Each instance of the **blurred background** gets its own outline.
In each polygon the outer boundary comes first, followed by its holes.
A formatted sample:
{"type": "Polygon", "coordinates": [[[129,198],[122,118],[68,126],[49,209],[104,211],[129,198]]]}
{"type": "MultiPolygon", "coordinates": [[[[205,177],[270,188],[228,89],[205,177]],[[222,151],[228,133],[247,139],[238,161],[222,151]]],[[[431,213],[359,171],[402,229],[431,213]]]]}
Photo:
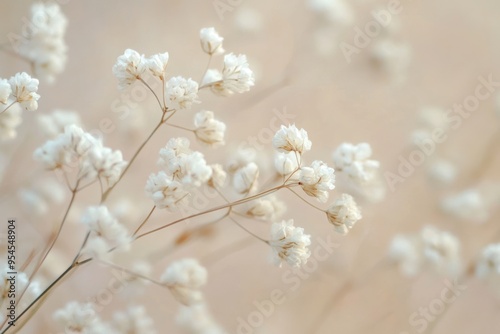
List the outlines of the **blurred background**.
{"type": "MultiPolygon", "coordinates": [[[[144,258],[154,266],[152,276],[159,277],[170,261],[187,256],[198,258],[209,270],[209,283],[204,289],[212,315],[228,333],[472,333],[498,333],[500,326],[498,293],[468,272],[459,280],[467,287],[453,303],[445,304],[445,310],[429,316],[425,330],[414,321],[426,317],[413,314],[429,307],[451,280],[427,272],[408,279],[386,261],[390,242],[397,233],[416,233],[429,223],[460,238],[461,254],[466,268],[473,264],[487,244],[499,241],[499,114],[498,84],[456,128],[446,129],[447,137],[414,170],[395,183],[389,180],[416,149],[416,137],[443,119],[438,117],[476,93],[476,87],[489,79],[500,81],[499,57],[500,5],[497,1],[418,0],[384,1],[229,0],[95,1],[68,0],[58,2],[69,23],[65,39],[69,53],[66,68],[51,85],[41,81],[38,112],[25,112],[16,139],[1,142],[1,218],[14,217],[19,221],[18,238],[22,257],[44,246],[50,227],[62,217],[70,192],[37,212],[22,191],[36,188],[40,181],[58,178],[33,162],[32,152],[46,141],[36,117],[58,109],[77,111],[86,130],[96,130],[107,146],[122,150],[126,161],[159,121],[160,113],[153,97],[142,90],[121,92],[110,68],[127,47],[146,55],[169,51],[168,76],[182,75],[200,81],[208,60],[199,45],[199,29],[213,26],[224,39],[225,51],[245,54],[257,79],[252,91],[222,99],[206,91],[200,93],[201,104],[176,114],[175,124],[190,127],[194,113],[201,109],[211,110],[227,125],[226,146],[212,150],[199,145],[191,137],[194,147],[203,151],[209,163],[225,164],[242,143],[252,143],[261,171],[261,185],[273,176],[272,136],[280,123],[292,123],[307,130],[314,147],[305,157],[308,161],[319,159],[331,164],[333,150],[343,142],[372,144],[373,158],[381,162],[379,183],[369,189],[352,188],[341,176],[331,198],[337,198],[343,190],[352,194],[363,207],[363,218],[346,237],[336,234],[323,214],[307,206],[288,192],[278,195],[289,207],[285,215],[312,235],[313,248],[328,239],[335,245],[332,254],[301,275],[269,264],[269,249],[226,219],[182,246],[172,247],[175,236],[209,218],[190,221],[137,242],[130,253],[115,260],[125,265],[144,258]],[[451,199],[467,190],[480,194],[481,204],[451,199]],[[277,290],[283,293],[282,303],[263,306],[277,290]]],[[[147,146],[108,202],[128,226],[137,226],[152,208],[143,187],[149,174],[157,171],[157,152],[172,137],[190,135],[171,127],[162,129],[147,146]]],[[[57,333],[50,314],[70,300],[90,300],[106,289],[114,274],[109,267],[89,263],[58,287],[22,333],[57,333]]],[[[42,273],[48,283],[68,266],[84,237],[84,228],[78,224],[82,210],[98,201],[99,189],[91,187],[80,194],[62,236],[42,273]]],[[[159,333],[183,333],[175,321],[179,306],[167,290],[149,284],[134,302],[145,305],[159,333]]],[[[30,12],[31,1],[4,0],[0,3],[2,43],[8,42],[8,33],[19,33],[30,12]]],[[[9,53],[0,53],[0,78],[7,78],[20,71],[29,71],[29,65],[9,53]]],[[[105,319],[132,301],[125,290],[112,296],[98,312],[105,319]]],[[[158,210],[147,224],[150,229],[173,220],[180,215],[158,210]]],[[[200,209],[223,203],[213,194],[198,194],[200,209]]],[[[248,221],[245,226],[267,238],[268,224],[248,221]]],[[[222,56],[214,57],[212,66],[221,67],[222,56]]]]}

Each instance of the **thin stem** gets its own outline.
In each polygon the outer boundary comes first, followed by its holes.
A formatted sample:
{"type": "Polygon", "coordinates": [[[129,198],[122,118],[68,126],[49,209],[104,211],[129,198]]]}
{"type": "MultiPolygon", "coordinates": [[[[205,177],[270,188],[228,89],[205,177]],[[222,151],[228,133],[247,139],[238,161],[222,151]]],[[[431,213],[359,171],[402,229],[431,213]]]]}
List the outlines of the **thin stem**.
{"type": "Polygon", "coordinates": [[[238,226],[252,236],[267,244],[269,244],[269,241],[262,238],[252,232],[246,228],[237,221],[232,217],[229,216],[229,220],[230,219],[238,226]]]}
{"type": "Polygon", "coordinates": [[[177,125],[170,123],[166,123],[166,125],[176,128],[177,128],[191,132],[195,132],[195,130],[187,128],[177,125]]]}
{"type": "Polygon", "coordinates": [[[156,99],[163,113],[164,112],[166,111],[166,109],[164,105],[163,106],[159,98],[152,88],[141,78],[138,79],[152,92],[152,93],[156,99]]]}
{"type": "Polygon", "coordinates": [[[157,232],[170,226],[174,225],[183,221],[187,220],[206,214],[217,211],[237,205],[242,204],[280,190],[280,189],[292,186],[293,185],[281,185],[276,187],[269,189],[263,192],[240,200],[227,204],[219,206],[185,217],[179,219],[165,225],[159,227],[150,231],[144,233],[137,236],[134,240],[136,240],[153,233],[157,232]]]}
{"type": "Polygon", "coordinates": [[[322,212],[325,212],[325,210],[311,203],[298,194],[297,192],[290,188],[287,189],[289,190],[293,193],[300,199],[305,203],[314,208],[322,212]]]}
{"type": "Polygon", "coordinates": [[[105,265],[125,272],[136,277],[146,280],[164,288],[168,288],[167,286],[151,278],[135,272],[130,270],[126,268],[110,262],[99,259],[99,262],[105,265]]]}
{"type": "Polygon", "coordinates": [[[153,213],[156,208],[156,205],[154,205],[147,216],[134,232],[132,236],[134,237],[139,231],[146,223],[149,219],[153,213]]]}
{"type": "Polygon", "coordinates": [[[70,210],[74,202],[77,192],[76,188],[78,187],[79,182],[78,180],[76,186],[75,184],[75,189],[72,189],[72,193],[70,201],[57,231],[54,236],[53,236],[49,242],[49,246],[48,247],[44,252],[42,257],[35,268],[33,272],[30,276],[30,281],[38,271],[45,260],[57,241],[59,237],[64,225],[67,218],[70,210]]]}
{"type": "Polygon", "coordinates": [[[19,101],[16,101],[18,100],[14,101],[9,105],[2,111],[0,113],[1,114],[5,112],[11,107],[19,101]]]}
{"type": "Polygon", "coordinates": [[[161,120],[146,139],[140,146],[132,157],[127,165],[124,169],[119,178],[115,183],[104,192],[101,198],[101,203],[105,202],[107,198],[111,192],[121,180],[135,160],[138,156],[139,154],[149,141],[166,120],[164,120],[164,117],[165,113],[164,113],[161,120]]]}

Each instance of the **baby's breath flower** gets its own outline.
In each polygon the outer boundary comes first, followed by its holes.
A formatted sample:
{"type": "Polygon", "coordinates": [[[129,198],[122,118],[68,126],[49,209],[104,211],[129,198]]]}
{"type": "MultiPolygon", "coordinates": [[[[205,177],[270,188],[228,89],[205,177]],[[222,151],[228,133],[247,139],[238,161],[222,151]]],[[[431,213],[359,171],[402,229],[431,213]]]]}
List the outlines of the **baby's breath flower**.
{"type": "Polygon", "coordinates": [[[240,148],[234,152],[234,153],[230,158],[227,164],[227,171],[232,174],[236,172],[239,169],[244,167],[251,162],[255,161],[256,155],[256,151],[252,148],[240,148]]]}
{"type": "Polygon", "coordinates": [[[273,145],[275,149],[279,152],[296,152],[300,154],[311,149],[312,143],[308,138],[307,132],[303,129],[298,130],[294,124],[287,127],[283,125],[281,126],[280,130],[278,130],[273,139],[273,145]]]}
{"type": "Polygon", "coordinates": [[[118,80],[118,85],[120,89],[124,89],[131,85],[137,80],[141,79],[145,72],[147,68],[147,63],[145,57],[134,50],[130,49],[126,49],[123,55],[119,56],[112,70],[114,75],[118,80]]]}
{"type": "Polygon", "coordinates": [[[362,218],[360,210],[353,198],[353,197],[347,194],[342,194],[340,198],[339,198],[330,206],[326,212],[327,217],[329,221],[334,227],[337,232],[344,235],[348,233],[349,229],[353,227],[356,222],[362,218]]]}
{"type": "Polygon", "coordinates": [[[147,195],[152,199],[158,208],[165,208],[172,210],[186,203],[189,193],[182,184],[168,176],[163,170],[156,174],[151,174],[147,181],[145,190],[147,195]]]}
{"type": "Polygon", "coordinates": [[[209,145],[214,146],[224,145],[224,134],[226,129],[226,125],[223,122],[219,121],[214,118],[214,113],[210,111],[203,110],[195,114],[194,122],[195,128],[195,134],[198,139],[202,142],[209,145]]]}
{"type": "Polygon", "coordinates": [[[37,93],[39,82],[39,80],[33,78],[25,72],[18,73],[9,79],[9,83],[11,87],[12,93],[11,93],[15,101],[19,103],[26,110],[30,111],[34,111],[38,109],[38,102],[37,102],[40,97],[37,93]]]}
{"type": "MultiPolygon", "coordinates": [[[[0,300],[2,301],[7,299],[11,285],[11,281],[8,280],[12,274],[9,274],[13,271],[5,264],[0,273],[0,300]]],[[[29,284],[29,277],[23,272],[19,271],[16,277],[15,283],[17,291],[23,291],[29,284]]]]}
{"type": "Polygon", "coordinates": [[[203,80],[203,86],[210,86],[214,93],[221,96],[228,96],[235,93],[242,93],[250,90],[250,87],[254,86],[254,75],[247,62],[247,59],[245,55],[239,55],[237,56],[231,53],[224,56],[224,66],[221,74],[216,70],[209,70],[203,80]]]}
{"type": "Polygon", "coordinates": [[[168,286],[176,299],[181,303],[185,305],[192,305],[198,303],[202,300],[202,294],[199,290],[207,281],[207,271],[204,267],[200,265],[196,259],[186,258],[172,263],[166,270],[161,277],[161,282],[168,286]]]}
{"type": "Polygon", "coordinates": [[[373,180],[380,165],[378,161],[369,159],[372,154],[371,146],[367,143],[362,143],[355,145],[348,143],[342,143],[335,151],[333,154],[333,161],[337,170],[345,173],[356,182],[368,182],[373,180]]]}
{"type": "Polygon", "coordinates": [[[176,76],[178,77],[173,77],[167,82],[166,87],[166,93],[170,102],[171,102],[174,109],[187,109],[191,107],[193,103],[199,103],[198,98],[198,83],[190,78],[186,79],[180,76],[176,76]]]}
{"type": "Polygon", "coordinates": [[[176,180],[187,186],[195,186],[197,187],[207,182],[210,178],[212,170],[207,164],[202,153],[195,151],[191,151],[189,147],[190,143],[188,139],[180,137],[182,138],[173,138],[168,141],[166,147],[160,150],[158,164],[176,180]]]}
{"type": "Polygon", "coordinates": [[[251,201],[246,205],[245,212],[247,216],[259,219],[274,221],[278,219],[283,215],[286,210],[286,206],[284,202],[279,200],[274,196],[270,195],[272,196],[268,196],[251,201]]]}
{"type": "Polygon", "coordinates": [[[101,143],[100,145],[94,145],[89,153],[89,158],[90,162],[98,177],[107,181],[107,184],[110,186],[114,185],[118,180],[121,175],[123,170],[127,164],[123,159],[121,151],[118,150],[114,151],[111,148],[103,147],[101,143]]]}
{"type": "Polygon", "coordinates": [[[335,180],[334,169],[327,166],[324,162],[315,160],[311,165],[311,167],[300,167],[299,183],[306,194],[310,196],[315,197],[321,202],[326,202],[329,195],[329,191],[335,188],[334,184],[335,180]]]}
{"type": "Polygon", "coordinates": [[[61,10],[59,5],[54,2],[48,3],[39,2],[32,5],[31,9],[31,13],[30,27],[24,35],[17,47],[20,55],[30,61],[34,67],[34,71],[39,78],[48,82],[53,82],[56,75],[63,71],[67,60],[67,47],[64,40],[67,24],[67,20],[61,10]]]}
{"type": "Polygon", "coordinates": [[[54,138],[58,135],[63,132],[66,126],[73,125],[81,126],[81,120],[79,114],[73,111],[60,110],[56,110],[49,114],[44,114],[38,115],[37,120],[39,125],[39,129],[49,138],[54,138]]]}
{"type": "Polygon", "coordinates": [[[212,173],[210,178],[208,182],[207,183],[210,187],[218,189],[222,188],[224,185],[227,177],[227,173],[224,170],[222,165],[218,164],[213,164],[209,166],[212,170],[212,173]]]}
{"type": "Polygon", "coordinates": [[[478,260],[475,273],[477,277],[482,278],[498,278],[500,275],[500,243],[496,243],[487,245],[482,251],[481,256],[478,260]]]}
{"type": "Polygon", "coordinates": [[[308,247],[311,243],[309,235],[304,234],[304,229],[299,227],[295,227],[293,219],[286,221],[284,220],[279,223],[273,223],[271,227],[271,239],[269,243],[273,251],[273,261],[281,267],[283,262],[285,262],[292,267],[299,267],[306,263],[311,254],[311,253],[308,247]]]}
{"type": "Polygon", "coordinates": [[[114,313],[113,318],[113,322],[114,326],[120,333],[141,334],[155,334],[157,333],[154,327],[154,323],[152,318],[148,315],[145,306],[131,306],[124,312],[118,312],[114,313]]]}
{"type": "Polygon", "coordinates": [[[164,53],[156,54],[150,57],[145,60],[146,64],[146,68],[155,76],[163,80],[167,65],[168,65],[169,55],[168,51],[164,53]]]}
{"type": "Polygon", "coordinates": [[[448,196],[442,200],[441,207],[444,212],[452,216],[462,220],[469,220],[479,222],[485,222],[489,216],[486,202],[480,192],[475,189],[468,189],[460,193],[448,196]]]}
{"type": "Polygon", "coordinates": [[[92,330],[100,321],[94,308],[91,303],[86,303],[70,302],[62,309],[57,310],[53,315],[54,320],[68,331],[71,333],[95,333],[92,330]]]}
{"type": "Polygon", "coordinates": [[[274,159],[274,165],[277,172],[280,175],[286,176],[297,170],[298,166],[298,160],[294,152],[283,153],[281,152],[276,152],[274,159]]]}
{"type": "Polygon", "coordinates": [[[259,174],[259,168],[255,163],[251,162],[245,166],[241,168],[236,171],[233,177],[233,186],[236,192],[243,194],[249,193],[254,191],[257,187],[257,182],[259,174]]]}
{"type": "Polygon", "coordinates": [[[352,10],[348,4],[345,0],[309,0],[308,4],[311,10],[320,15],[324,16],[326,19],[334,24],[341,24],[345,25],[350,23],[353,18],[352,10]]]}
{"type": "Polygon", "coordinates": [[[0,103],[2,104],[6,104],[12,92],[12,90],[11,85],[10,85],[8,80],[4,79],[0,79],[0,103]]]}
{"type": "Polygon", "coordinates": [[[407,276],[415,276],[420,271],[421,265],[422,260],[421,259],[419,240],[412,236],[396,235],[392,240],[389,249],[389,255],[390,259],[396,263],[403,274],[407,276]]]}
{"type": "Polygon", "coordinates": [[[224,49],[222,47],[222,43],[225,38],[221,37],[213,27],[208,28],[202,28],[200,31],[200,40],[203,51],[210,55],[224,52],[224,49]]]}
{"type": "Polygon", "coordinates": [[[92,206],[87,209],[82,217],[81,222],[87,226],[92,233],[89,239],[96,242],[90,242],[84,250],[85,253],[100,257],[105,255],[113,246],[119,247],[122,249],[128,249],[131,240],[130,239],[127,229],[113,217],[106,206],[103,205],[99,206],[92,206]]]}

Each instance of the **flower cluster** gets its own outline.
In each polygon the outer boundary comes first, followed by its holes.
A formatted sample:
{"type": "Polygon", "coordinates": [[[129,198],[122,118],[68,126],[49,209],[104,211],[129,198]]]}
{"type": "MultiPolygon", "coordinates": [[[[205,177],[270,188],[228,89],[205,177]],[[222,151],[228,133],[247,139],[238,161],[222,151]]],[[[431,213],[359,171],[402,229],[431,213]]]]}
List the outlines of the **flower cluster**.
{"type": "Polygon", "coordinates": [[[344,173],[357,183],[366,183],[372,181],[375,177],[380,165],[378,161],[369,159],[372,154],[371,146],[367,143],[361,143],[356,145],[349,143],[343,143],[333,152],[333,159],[336,170],[344,173]]]}
{"type": "Polygon", "coordinates": [[[161,278],[161,282],[171,289],[171,291],[175,298],[181,303],[185,305],[192,305],[201,302],[203,298],[201,291],[198,290],[207,283],[207,270],[199,264],[197,260],[188,258],[186,259],[180,260],[173,263],[167,268],[161,278]]]}
{"type": "Polygon", "coordinates": [[[461,272],[462,267],[460,253],[460,243],[458,239],[450,233],[438,230],[437,228],[430,226],[425,226],[419,234],[413,235],[398,235],[392,240],[389,253],[390,258],[397,263],[404,275],[413,276],[419,273],[426,267],[431,269],[440,274],[455,277],[461,272]]]}
{"type": "Polygon", "coordinates": [[[285,262],[292,267],[300,267],[301,265],[306,263],[311,254],[310,250],[307,248],[311,245],[310,235],[304,234],[304,229],[299,227],[294,227],[294,220],[292,219],[287,221],[284,220],[279,223],[273,223],[271,227],[271,239],[269,243],[273,251],[273,262],[280,266],[285,262]]]}
{"type": "Polygon", "coordinates": [[[31,8],[31,29],[26,30],[26,35],[23,35],[19,40],[16,48],[20,55],[32,63],[36,74],[39,78],[45,80],[49,83],[55,81],[55,76],[61,73],[65,68],[67,57],[67,47],[64,40],[67,24],[67,19],[61,11],[59,5],[53,2],[49,3],[40,3],[33,4],[31,8]]]}
{"type": "Polygon", "coordinates": [[[65,132],[61,134],[54,139],[48,141],[34,152],[34,158],[42,163],[49,170],[68,168],[77,168],[77,182],[87,181],[92,182],[97,180],[106,181],[110,187],[117,181],[126,165],[119,150],[115,151],[103,145],[102,141],[94,137],[76,125],[72,125],[65,128],[65,132]]]}
{"type": "Polygon", "coordinates": [[[154,202],[159,208],[175,209],[180,204],[186,203],[190,188],[197,187],[207,183],[211,179],[212,173],[212,168],[208,166],[202,153],[190,150],[190,143],[188,139],[184,138],[173,138],[168,141],[167,146],[160,150],[158,164],[163,170],[156,174],[151,174],[146,185],[146,193],[154,202]]]}
{"type": "Polygon", "coordinates": [[[106,206],[102,205],[100,206],[94,206],[87,208],[81,220],[82,223],[86,225],[91,233],[82,253],[100,258],[105,256],[109,251],[113,247],[119,248],[126,251],[129,248],[131,239],[130,238],[127,229],[114,218],[106,206]]]}

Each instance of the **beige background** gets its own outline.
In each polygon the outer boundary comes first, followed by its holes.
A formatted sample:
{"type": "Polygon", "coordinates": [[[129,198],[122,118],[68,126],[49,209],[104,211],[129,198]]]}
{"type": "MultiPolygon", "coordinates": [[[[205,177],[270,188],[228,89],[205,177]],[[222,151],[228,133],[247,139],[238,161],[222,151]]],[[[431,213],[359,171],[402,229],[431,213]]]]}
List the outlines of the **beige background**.
{"type": "MultiPolygon", "coordinates": [[[[336,46],[341,41],[352,43],[355,26],[362,27],[370,20],[370,9],[387,7],[385,1],[351,1],[355,16],[352,24],[342,27],[322,24],[306,7],[303,1],[244,1],[220,20],[211,1],[117,1],[73,0],[61,6],[69,21],[67,35],[69,54],[67,68],[52,86],[40,84],[40,114],[59,108],[79,111],[87,129],[96,129],[103,118],[112,120],[116,129],[103,137],[108,146],[121,149],[127,159],[156,123],[160,113],[150,95],[131,116],[121,120],[111,106],[122,98],[110,68],[125,48],[132,48],[147,55],[168,51],[170,55],[168,75],[181,75],[199,80],[208,60],[199,48],[198,33],[201,27],[214,26],[225,39],[224,46],[227,51],[246,54],[258,78],[251,92],[226,99],[212,96],[208,91],[200,93],[202,104],[175,116],[175,124],[189,126],[194,112],[201,108],[212,110],[228,125],[227,146],[213,151],[202,148],[209,162],[224,162],[239,143],[269,127],[277,109],[295,115],[293,122],[307,130],[314,148],[307,155],[306,160],[321,159],[331,163],[331,151],[342,142],[370,142],[383,172],[397,170],[400,155],[406,157],[411,151],[409,133],[417,127],[417,114],[421,107],[429,105],[448,108],[473,93],[479,76],[500,78],[498,38],[500,7],[497,1],[418,0],[404,1],[397,38],[411,45],[412,55],[405,81],[399,84],[371,64],[368,49],[362,50],[349,65],[336,46]],[[333,52],[326,56],[318,54],[312,37],[321,29],[331,31],[333,52]],[[242,30],[237,23],[238,17],[251,9],[263,20],[260,29],[251,32],[242,30]]],[[[459,179],[449,188],[432,187],[421,168],[378,203],[363,202],[364,218],[345,238],[335,235],[323,215],[284,193],[289,209],[285,217],[292,218],[316,238],[331,235],[341,246],[294,292],[288,292],[286,299],[255,333],[311,333],[317,324],[319,333],[413,333],[407,317],[437,297],[444,286],[443,279],[426,274],[410,281],[392,269],[370,272],[384,257],[389,241],[396,233],[413,232],[428,222],[455,233],[462,240],[464,260],[471,261],[498,230],[498,214],[492,209],[491,219],[485,225],[457,221],[440,213],[438,205],[440,197],[478,184],[489,185],[499,181],[498,159],[478,177],[474,173],[478,168],[499,122],[495,112],[495,98],[482,101],[478,110],[456,130],[450,132],[448,140],[438,149],[458,165],[459,179]],[[349,290],[344,282],[355,284],[349,290]]],[[[288,268],[276,268],[268,263],[268,248],[254,240],[206,262],[209,272],[209,283],[205,290],[213,314],[229,333],[235,333],[238,317],[245,318],[256,309],[252,302],[268,299],[273,289],[285,290],[291,286],[280,278],[288,268]]],[[[19,139],[1,146],[4,152],[16,151],[2,183],[1,216],[14,216],[21,222],[19,238],[27,244],[25,250],[42,246],[43,239],[36,230],[43,231],[62,216],[64,205],[54,206],[49,216],[34,217],[20,207],[15,195],[19,185],[28,186],[33,178],[50,177],[31,161],[31,152],[43,142],[32,113],[25,113],[19,139]]],[[[500,328],[498,301],[493,292],[480,282],[467,279],[467,290],[434,323],[433,333],[497,333],[500,328]]],[[[134,258],[156,251],[163,255],[154,264],[156,278],[171,260],[186,255],[202,258],[227,244],[245,239],[246,235],[229,221],[222,221],[213,234],[173,253],[166,248],[174,235],[193,222],[169,230],[137,243],[132,252],[134,258]]],[[[152,206],[142,191],[147,176],[156,170],[157,153],[170,137],[188,134],[166,127],[153,139],[111,199],[112,203],[124,198],[129,201],[126,222],[134,227],[152,206]]],[[[52,331],[50,313],[72,299],[85,300],[107,286],[111,276],[107,268],[93,264],[83,268],[57,289],[23,333],[45,333],[52,331]]],[[[88,204],[96,204],[99,189],[91,188],[82,194],[46,271],[46,275],[54,275],[70,261],[83,235],[77,223],[80,211],[88,204]]],[[[159,333],[178,333],[174,320],[178,305],[166,290],[149,285],[142,300],[155,320],[159,333]]],[[[23,17],[29,14],[29,2],[8,0],[1,3],[0,31],[4,37],[10,32],[19,32],[23,17]]],[[[26,69],[26,65],[3,53],[0,57],[0,77],[7,77],[26,69]]],[[[107,319],[113,310],[127,305],[124,298],[115,295],[111,305],[104,308],[101,315],[107,319]]],[[[172,214],[157,212],[149,224],[160,225],[174,219],[172,214]]],[[[259,153],[260,163],[270,165],[272,155],[271,144],[266,142],[267,148],[259,153]]],[[[258,233],[266,237],[267,225],[247,222],[258,233]]],[[[262,183],[270,175],[263,168],[262,183]]],[[[130,263],[133,259],[123,257],[122,263],[130,263]]]]}

